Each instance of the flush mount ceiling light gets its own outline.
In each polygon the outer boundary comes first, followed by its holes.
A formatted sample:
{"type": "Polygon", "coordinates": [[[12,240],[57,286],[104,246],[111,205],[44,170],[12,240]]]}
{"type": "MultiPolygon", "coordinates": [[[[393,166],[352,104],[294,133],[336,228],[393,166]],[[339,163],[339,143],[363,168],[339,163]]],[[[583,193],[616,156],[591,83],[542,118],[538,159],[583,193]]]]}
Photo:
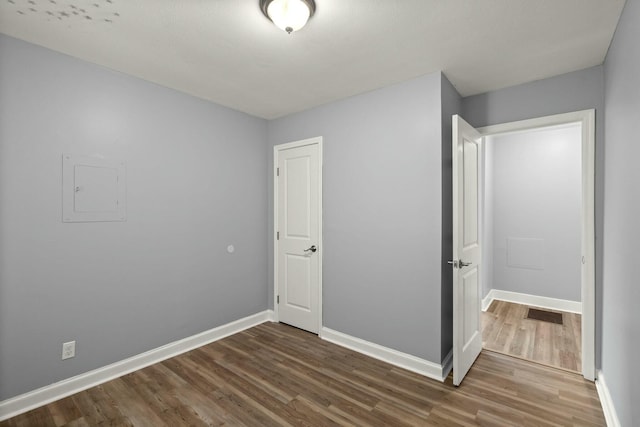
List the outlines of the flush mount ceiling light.
{"type": "Polygon", "coordinates": [[[262,11],[275,25],[289,34],[302,28],[306,24],[308,20],[315,12],[315,4],[314,0],[260,0],[260,6],[262,11]]]}

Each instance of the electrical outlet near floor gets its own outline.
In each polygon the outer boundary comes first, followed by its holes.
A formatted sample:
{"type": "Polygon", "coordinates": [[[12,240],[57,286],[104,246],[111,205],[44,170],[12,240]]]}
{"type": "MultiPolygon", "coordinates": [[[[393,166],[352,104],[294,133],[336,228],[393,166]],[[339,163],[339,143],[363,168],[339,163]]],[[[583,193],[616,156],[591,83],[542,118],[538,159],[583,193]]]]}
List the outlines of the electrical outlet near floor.
{"type": "Polygon", "coordinates": [[[75,346],[76,342],[75,341],[71,341],[69,342],[63,343],[62,350],[62,360],[63,360],[75,357],[75,346]]]}

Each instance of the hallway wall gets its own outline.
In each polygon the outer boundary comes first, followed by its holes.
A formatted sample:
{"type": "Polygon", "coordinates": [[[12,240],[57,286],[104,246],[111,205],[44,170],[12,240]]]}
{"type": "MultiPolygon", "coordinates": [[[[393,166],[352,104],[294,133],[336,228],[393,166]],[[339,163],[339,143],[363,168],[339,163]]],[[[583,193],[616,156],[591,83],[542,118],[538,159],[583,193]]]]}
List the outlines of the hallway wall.
{"type": "Polygon", "coordinates": [[[490,166],[485,174],[486,208],[488,225],[487,247],[486,266],[492,270],[489,274],[491,282],[485,283],[484,296],[492,289],[581,302],[581,238],[582,195],[581,130],[580,125],[574,125],[499,135],[486,138],[486,161],[490,166]]]}

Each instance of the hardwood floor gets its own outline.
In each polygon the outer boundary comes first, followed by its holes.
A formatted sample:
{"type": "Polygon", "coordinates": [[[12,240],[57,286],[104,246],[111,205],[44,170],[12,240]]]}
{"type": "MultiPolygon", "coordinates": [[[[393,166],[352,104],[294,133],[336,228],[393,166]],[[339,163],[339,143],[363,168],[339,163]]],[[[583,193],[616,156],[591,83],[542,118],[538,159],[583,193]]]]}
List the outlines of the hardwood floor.
{"type": "Polygon", "coordinates": [[[396,367],[324,341],[313,335],[282,324],[266,323],[256,327],[45,406],[1,423],[0,427],[19,426],[179,426],[185,425],[312,426],[344,425],[359,426],[403,426],[408,425],[459,426],[483,425],[490,426],[555,426],[559,425],[604,426],[605,422],[594,385],[574,374],[490,352],[482,353],[460,387],[452,387],[451,375],[444,384],[396,367]]]}
{"type": "Polygon", "coordinates": [[[581,315],[572,313],[562,312],[563,325],[536,320],[527,319],[527,310],[530,306],[502,301],[494,300],[486,312],[482,313],[483,331],[483,348],[497,352],[576,372],[581,372],[581,315]]]}

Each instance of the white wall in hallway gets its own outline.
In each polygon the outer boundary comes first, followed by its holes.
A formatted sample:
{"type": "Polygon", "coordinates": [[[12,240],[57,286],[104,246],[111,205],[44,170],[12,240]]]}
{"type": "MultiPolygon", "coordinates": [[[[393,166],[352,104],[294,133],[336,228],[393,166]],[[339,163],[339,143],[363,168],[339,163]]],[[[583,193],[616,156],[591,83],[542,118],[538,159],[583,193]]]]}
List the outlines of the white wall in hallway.
{"type": "Polygon", "coordinates": [[[487,246],[485,296],[491,288],[495,289],[574,301],[581,301],[581,137],[579,125],[492,136],[487,139],[485,182],[485,237],[487,246]]]}

